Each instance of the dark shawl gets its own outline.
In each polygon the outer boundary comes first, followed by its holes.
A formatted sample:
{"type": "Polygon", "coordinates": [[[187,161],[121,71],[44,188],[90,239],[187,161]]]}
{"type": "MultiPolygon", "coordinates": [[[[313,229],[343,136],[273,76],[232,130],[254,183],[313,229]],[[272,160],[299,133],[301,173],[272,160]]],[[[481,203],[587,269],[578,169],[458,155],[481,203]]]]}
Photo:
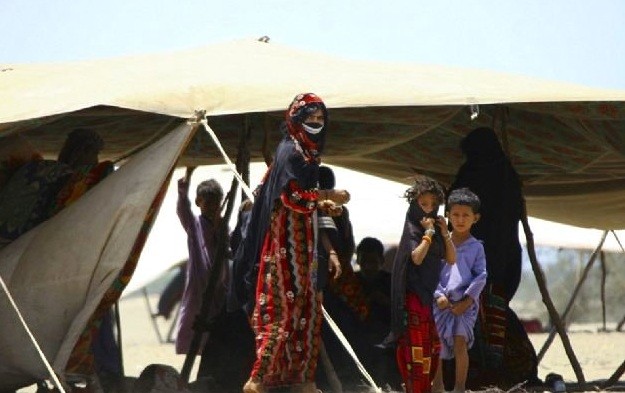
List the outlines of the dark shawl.
{"type": "MultiPolygon", "coordinates": [[[[404,320],[405,295],[407,291],[417,294],[424,304],[430,304],[433,300],[433,294],[437,286],[443,264],[442,260],[444,253],[444,242],[438,230],[434,236],[430,247],[421,265],[417,266],[412,262],[411,253],[419,244],[424,234],[424,230],[420,223],[421,219],[426,216],[415,200],[409,207],[407,212],[403,231],[393,265],[391,289],[391,330],[397,336],[405,329],[404,320]]],[[[434,217],[436,212],[429,215],[434,217]]]]}
{"type": "Polygon", "coordinates": [[[450,190],[466,187],[479,196],[481,203],[481,218],[471,229],[472,236],[484,242],[489,283],[503,287],[507,301],[512,298],[520,283],[522,260],[518,232],[518,226],[523,212],[523,202],[520,178],[505,154],[494,131],[489,128],[478,128],[469,133],[462,141],[461,146],[466,160],[459,170],[450,190]]]}
{"type": "Polygon", "coordinates": [[[318,182],[319,157],[324,145],[327,126],[327,113],[326,117],[326,125],[321,132],[313,136],[307,134],[303,129],[301,124],[306,116],[306,109],[316,105],[326,112],[324,104],[317,96],[310,94],[297,95],[286,113],[286,120],[281,126],[281,130],[285,135],[277,148],[272,165],[268,169],[263,181],[258,190],[251,214],[246,233],[234,256],[231,285],[229,291],[228,305],[231,311],[235,308],[244,307],[249,314],[253,310],[261,250],[270,222],[276,201],[285,190],[290,181],[296,181],[300,189],[304,190],[317,188],[318,182]]]}

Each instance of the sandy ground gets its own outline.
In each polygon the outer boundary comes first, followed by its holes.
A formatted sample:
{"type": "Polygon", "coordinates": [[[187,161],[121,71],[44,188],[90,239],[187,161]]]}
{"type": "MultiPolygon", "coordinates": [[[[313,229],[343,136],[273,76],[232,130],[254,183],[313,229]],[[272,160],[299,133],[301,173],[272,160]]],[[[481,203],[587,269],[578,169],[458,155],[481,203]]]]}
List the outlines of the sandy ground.
{"type": "MultiPolygon", "coordinates": [[[[181,371],[185,356],[175,354],[174,347],[172,343],[160,343],[151,321],[144,297],[135,295],[124,299],[120,302],[121,314],[124,365],[126,375],[137,377],[147,365],[155,363],[168,364],[181,371]]],[[[617,368],[625,359],[625,333],[613,332],[597,332],[597,326],[576,326],[569,336],[572,345],[576,356],[582,367],[586,380],[606,379],[612,375],[617,368]]],[[[551,372],[561,374],[567,382],[575,382],[576,378],[560,339],[557,336],[539,367],[539,378],[544,379],[545,375],[551,372]]],[[[546,333],[531,334],[530,338],[537,351],[541,348],[547,337],[546,333]]],[[[162,337],[166,336],[171,322],[159,318],[158,324],[162,337]]],[[[156,305],[157,295],[150,295],[150,302],[153,309],[156,305]]],[[[196,374],[199,363],[198,357],[191,374],[193,380],[196,374]]],[[[33,388],[25,388],[19,392],[33,392],[33,388]]],[[[613,329],[614,325],[607,326],[613,329]]],[[[623,376],[620,381],[625,381],[623,376]]]]}

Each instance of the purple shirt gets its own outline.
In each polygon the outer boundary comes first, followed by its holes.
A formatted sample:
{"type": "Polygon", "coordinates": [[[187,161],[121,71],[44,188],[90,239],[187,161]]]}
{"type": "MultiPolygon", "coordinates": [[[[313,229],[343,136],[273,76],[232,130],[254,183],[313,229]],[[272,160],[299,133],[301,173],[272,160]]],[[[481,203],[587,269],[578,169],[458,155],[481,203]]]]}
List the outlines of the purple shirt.
{"type": "Polygon", "coordinates": [[[468,239],[456,247],[456,263],[452,265],[446,263],[440,274],[440,280],[434,295],[434,299],[444,295],[452,302],[456,302],[462,299],[465,295],[469,296],[473,299],[475,304],[479,304],[479,296],[486,283],[487,276],[485,255],[482,243],[470,235],[468,239]]]}
{"type": "MultiPolygon", "coordinates": [[[[183,227],[187,234],[187,241],[189,257],[186,268],[186,279],[185,288],[181,302],[180,315],[176,340],[176,354],[187,354],[194,334],[192,327],[195,319],[201,308],[203,295],[207,285],[209,272],[212,266],[214,253],[216,249],[216,238],[217,228],[215,224],[203,216],[195,216],[192,211],[188,193],[189,184],[182,179],[178,180],[178,194],[177,213],[183,227]]],[[[226,269],[224,269],[220,282],[212,299],[209,318],[218,313],[225,300],[226,269]]],[[[204,346],[205,338],[204,336],[200,349],[204,346]]]]}

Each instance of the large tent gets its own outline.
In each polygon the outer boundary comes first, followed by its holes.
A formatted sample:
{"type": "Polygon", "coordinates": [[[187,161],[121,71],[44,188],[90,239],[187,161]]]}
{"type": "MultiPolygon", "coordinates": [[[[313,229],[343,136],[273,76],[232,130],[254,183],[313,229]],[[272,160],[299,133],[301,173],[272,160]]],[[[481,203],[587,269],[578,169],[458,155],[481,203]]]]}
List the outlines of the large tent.
{"type": "MultiPolygon", "coordinates": [[[[0,138],[19,132],[48,157],[55,158],[68,132],[77,127],[91,127],[101,134],[107,146],[102,158],[122,161],[162,140],[191,130],[185,123],[199,110],[205,110],[208,122],[230,156],[236,155],[240,129],[250,127],[252,160],[260,160],[264,130],[269,130],[273,142],[282,137],[275,131],[291,98],[298,92],[311,91],[320,95],[329,107],[331,128],[325,162],[402,182],[417,171],[449,184],[463,160],[458,148],[461,138],[477,126],[493,126],[500,135],[523,182],[530,215],[587,228],[614,229],[625,228],[625,92],[596,89],[476,70],[462,70],[445,67],[349,61],[253,40],[243,40],[185,52],[63,64],[2,64],[0,77],[0,138]]],[[[18,255],[9,269],[4,267],[17,242],[0,251],[0,273],[16,296],[28,323],[45,307],[45,292],[15,290],[37,274],[43,282],[48,271],[16,275],[25,259],[18,255]]],[[[207,135],[199,131],[179,158],[178,165],[222,163],[222,158],[207,135]]],[[[63,344],[42,347],[58,371],[62,371],[67,354],[77,336],[57,334],[63,344]]],[[[54,312],[67,311],[65,327],[76,322],[79,315],[88,314],[98,295],[86,303],[54,312]]],[[[46,372],[32,361],[9,370],[22,376],[42,377],[46,372]]],[[[159,171],[166,174],[184,140],[181,136],[159,171]]],[[[110,266],[107,275],[120,270],[125,259],[120,257],[110,266]]],[[[79,232],[86,242],[98,228],[79,232]]],[[[161,186],[165,175],[152,179],[154,186],[161,186]]],[[[0,362],[0,374],[12,366],[0,362]]],[[[152,170],[143,167],[135,179],[152,170]]],[[[57,243],[57,249],[68,249],[69,244],[57,243]]],[[[65,276],[71,277],[74,270],[66,267],[65,276]]],[[[9,315],[3,302],[0,315],[9,315]]],[[[59,221],[64,215],[58,215],[49,222],[59,221]]],[[[41,335],[45,326],[33,329],[41,335]]],[[[138,213],[132,223],[144,218],[138,213]]],[[[12,343],[3,339],[4,349],[12,343]]]]}

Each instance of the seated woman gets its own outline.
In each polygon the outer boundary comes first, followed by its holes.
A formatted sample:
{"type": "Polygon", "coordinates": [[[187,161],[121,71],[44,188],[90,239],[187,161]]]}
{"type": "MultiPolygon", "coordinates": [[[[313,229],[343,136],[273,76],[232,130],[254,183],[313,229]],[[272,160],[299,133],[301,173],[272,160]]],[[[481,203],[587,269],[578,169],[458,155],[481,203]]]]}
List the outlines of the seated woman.
{"type": "Polygon", "coordinates": [[[103,140],[95,131],[87,129],[76,129],[69,134],[59,155],[58,161],[42,159],[23,137],[18,137],[23,140],[12,144],[12,150],[0,166],[0,247],[9,243],[39,224],[45,221],[80,197],[90,188],[113,171],[113,164],[109,161],[98,163],[98,155],[103,147],[103,140]]]}
{"type": "Polygon", "coordinates": [[[73,131],[68,135],[64,145],[58,156],[58,162],[71,168],[72,175],[58,194],[55,202],[51,209],[51,215],[55,214],[75,201],[83,195],[88,190],[114,171],[114,164],[110,161],[105,161],[99,162],[99,154],[105,145],[99,134],[90,129],[78,128],[73,131]]]}

